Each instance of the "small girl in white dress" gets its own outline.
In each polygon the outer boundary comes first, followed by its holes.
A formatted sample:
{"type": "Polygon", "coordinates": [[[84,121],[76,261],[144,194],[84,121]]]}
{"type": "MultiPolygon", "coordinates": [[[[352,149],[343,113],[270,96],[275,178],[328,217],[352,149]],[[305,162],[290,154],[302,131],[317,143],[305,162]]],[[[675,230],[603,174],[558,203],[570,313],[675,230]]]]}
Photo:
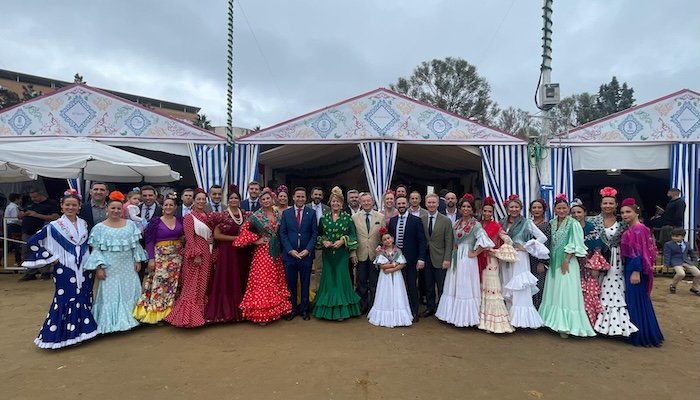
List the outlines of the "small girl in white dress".
{"type": "Polygon", "coordinates": [[[399,248],[394,245],[393,238],[383,226],[380,230],[382,245],[375,250],[377,254],[374,264],[380,271],[374,303],[368,315],[369,322],[374,325],[392,328],[398,326],[411,326],[413,318],[401,269],[406,265],[406,260],[399,248]]]}
{"type": "Polygon", "coordinates": [[[135,222],[142,232],[145,227],[143,218],[139,217],[140,211],[141,197],[140,192],[135,190],[127,193],[127,201],[123,207],[124,214],[124,218],[135,222]]]}

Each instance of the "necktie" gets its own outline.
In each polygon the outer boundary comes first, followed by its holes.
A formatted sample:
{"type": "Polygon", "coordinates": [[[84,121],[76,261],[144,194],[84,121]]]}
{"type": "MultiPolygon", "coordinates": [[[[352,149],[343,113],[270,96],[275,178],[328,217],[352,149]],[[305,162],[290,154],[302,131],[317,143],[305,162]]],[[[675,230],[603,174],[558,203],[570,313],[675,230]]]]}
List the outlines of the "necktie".
{"type": "Polygon", "coordinates": [[[214,205],[214,210],[215,212],[219,212],[220,210],[220,204],[216,203],[214,205]]]}
{"type": "Polygon", "coordinates": [[[148,223],[150,221],[151,217],[151,207],[147,206],[146,205],[145,219],[148,223]]]}
{"type": "Polygon", "coordinates": [[[255,210],[257,203],[257,201],[256,200],[252,200],[250,203],[250,208],[251,208],[250,212],[251,211],[255,210]]]}
{"type": "Polygon", "coordinates": [[[371,226],[370,221],[370,214],[368,211],[366,214],[365,220],[368,234],[370,231],[371,226]]]}
{"type": "Polygon", "coordinates": [[[296,211],[296,221],[298,226],[300,227],[301,223],[301,208],[297,208],[296,211]]]}
{"type": "Polygon", "coordinates": [[[433,230],[433,222],[434,216],[431,215],[429,218],[429,225],[428,230],[429,236],[432,236],[433,230]]]}
{"type": "Polygon", "coordinates": [[[396,241],[397,247],[402,248],[403,248],[404,225],[404,222],[405,216],[400,216],[397,228],[397,237],[396,241]]]}

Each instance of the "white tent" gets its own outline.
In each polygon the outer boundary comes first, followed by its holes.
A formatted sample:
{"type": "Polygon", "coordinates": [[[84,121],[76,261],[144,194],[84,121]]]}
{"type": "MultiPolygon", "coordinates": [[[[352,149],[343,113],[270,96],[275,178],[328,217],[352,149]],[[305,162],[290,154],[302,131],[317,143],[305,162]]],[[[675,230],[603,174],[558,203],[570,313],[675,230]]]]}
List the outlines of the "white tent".
{"type": "Polygon", "coordinates": [[[26,180],[31,179],[31,174],[54,178],[81,178],[94,181],[127,182],[139,182],[143,180],[154,183],[175,181],[180,179],[179,173],[172,171],[168,165],[119,149],[84,138],[68,138],[26,142],[17,142],[0,144],[0,167],[4,165],[6,169],[0,171],[0,181],[8,181],[17,180],[18,171],[26,171],[26,180]],[[10,172],[7,180],[3,172],[10,172]]]}
{"type": "Polygon", "coordinates": [[[37,179],[37,175],[26,170],[13,165],[3,161],[0,161],[0,182],[22,182],[37,179]]]}

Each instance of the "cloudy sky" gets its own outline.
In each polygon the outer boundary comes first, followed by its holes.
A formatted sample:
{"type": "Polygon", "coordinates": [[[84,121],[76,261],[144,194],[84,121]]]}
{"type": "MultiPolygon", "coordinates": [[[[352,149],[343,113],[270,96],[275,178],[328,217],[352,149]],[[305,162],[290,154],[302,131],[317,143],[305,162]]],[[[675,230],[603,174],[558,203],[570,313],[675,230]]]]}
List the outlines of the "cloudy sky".
{"type": "MultiPolygon", "coordinates": [[[[409,74],[422,61],[451,56],[467,59],[491,83],[493,97],[502,107],[515,106],[534,112],[533,95],[541,59],[542,0],[441,1],[435,0],[235,0],[234,125],[246,127],[268,126],[390,83],[409,74]]],[[[79,71],[90,85],[202,107],[216,126],[226,124],[226,60],[227,0],[78,0],[66,1],[38,0],[4,2],[0,27],[0,68],[69,81],[79,71]]],[[[684,88],[700,90],[700,2],[696,0],[559,0],[554,2],[553,81],[561,84],[563,96],[584,91],[594,91],[614,75],[633,86],[638,104],[684,88]]]]}

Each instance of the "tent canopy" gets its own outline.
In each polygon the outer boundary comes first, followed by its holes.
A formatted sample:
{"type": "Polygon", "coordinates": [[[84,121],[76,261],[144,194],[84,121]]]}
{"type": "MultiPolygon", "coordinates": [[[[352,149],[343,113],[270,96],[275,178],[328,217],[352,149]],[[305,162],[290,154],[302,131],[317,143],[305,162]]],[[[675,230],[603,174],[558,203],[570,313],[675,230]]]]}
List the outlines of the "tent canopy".
{"type": "MultiPolygon", "coordinates": [[[[26,142],[17,142],[0,144],[0,166],[5,164],[12,173],[10,180],[18,169],[27,171],[29,173],[54,178],[74,178],[81,177],[88,180],[118,182],[139,182],[143,180],[154,183],[175,181],[180,179],[179,173],[172,171],[168,165],[113,147],[85,138],[71,138],[26,142]]],[[[5,180],[0,169],[0,181],[5,180]]]]}
{"type": "Polygon", "coordinates": [[[473,145],[500,144],[527,144],[524,140],[494,128],[489,127],[383,88],[377,89],[250,134],[237,139],[237,143],[246,144],[291,144],[295,143],[310,144],[355,143],[370,141],[393,141],[403,143],[426,144],[450,144],[473,145]]]}
{"type": "Polygon", "coordinates": [[[85,137],[108,143],[118,142],[120,146],[128,146],[165,152],[185,156],[189,155],[187,143],[207,144],[212,145],[225,143],[224,139],[206,130],[147,108],[139,104],[120,98],[102,90],[76,83],[0,111],[0,142],[20,141],[66,137],[85,137]]]}

